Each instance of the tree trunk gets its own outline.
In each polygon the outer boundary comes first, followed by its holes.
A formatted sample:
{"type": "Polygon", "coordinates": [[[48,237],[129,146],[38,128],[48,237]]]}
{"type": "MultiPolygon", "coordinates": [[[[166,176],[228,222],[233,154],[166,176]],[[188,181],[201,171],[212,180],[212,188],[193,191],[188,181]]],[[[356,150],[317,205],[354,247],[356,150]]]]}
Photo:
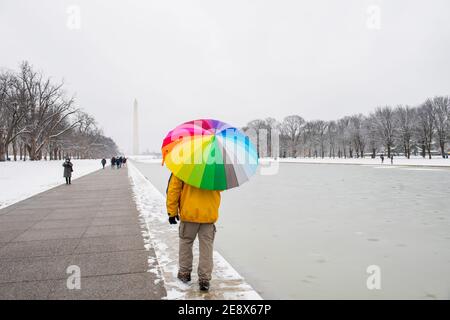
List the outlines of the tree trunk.
{"type": "Polygon", "coordinates": [[[28,149],[29,157],[31,161],[37,160],[36,153],[36,148],[35,143],[36,142],[32,141],[31,141],[29,146],[28,144],[28,149]]]}
{"type": "Polygon", "coordinates": [[[17,145],[16,141],[13,141],[12,147],[13,149],[13,157],[14,161],[17,161],[17,145]]]}
{"type": "Polygon", "coordinates": [[[5,161],[5,152],[6,154],[5,150],[6,152],[5,148],[5,145],[2,140],[1,142],[0,140],[0,161],[5,161]]]}
{"type": "Polygon", "coordinates": [[[27,151],[29,156],[29,160],[32,161],[34,161],[35,160],[34,155],[34,147],[33,149],[32,145],[27,145],[27,151]]]}

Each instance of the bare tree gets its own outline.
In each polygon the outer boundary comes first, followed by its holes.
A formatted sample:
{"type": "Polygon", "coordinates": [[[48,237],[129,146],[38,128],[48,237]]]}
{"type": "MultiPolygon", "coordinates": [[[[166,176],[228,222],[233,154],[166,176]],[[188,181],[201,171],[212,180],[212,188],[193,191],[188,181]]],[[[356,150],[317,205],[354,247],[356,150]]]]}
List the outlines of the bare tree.
{"type": "Polygon", "coordinates": [[[0,74],[0,161],[4,161],[9,151],[11,145],[15,160],[17,160],[17,150],[20,154],[20,158],[25,160],[27,152],[30,160],[46,159],[49,154],[51,159],[61,158],[63,148],[73,150],[85,142],[85,153],[77,152],[85,157],[93,156],[102,150],[110,152],[117,151],[117,147],[112,140],[105,137],[95,124],[93,118],[77,109],[73,98],[67,99],[64,92],[62,83],[54,85],[49,78],[45,78],[42,73],[34,71],[29,63],[25,62],[20,65],[19,72],[4,72],[0,74]],[[82,124],[89,127],[89,132],[78,131],[74,130],[77,126],[79,130],[82,124]],[[103,142],[97,145],[97,141],[103,142]]]}
{"type": "Polygon", "coordinates": [[[28,150],[30,156],[30,160],[40,159],[44,147],[48,144],[50,139],[55,138],[72,128],[76,124],[70,124],[69,127],[61,128],[61,125],[67,122],[68,117],[76,112],[73,106],[74,102],[73,99],[65,99],[63,90],[61,89],[63,84],[53,85],[49,79],[44,79],[43,74],[33,71],[29,63],[22,63],[19,75],[20,84],[25,86],[27,93],[27,98],[28,110],[25,127],[22,136],[26,142],[28,150]]]}
{"type": "Polygon", "coordinates": [[[249,122],[246,127],[247,129],[251,129],[255,131],[256,135],[256,142],[257,152],[258,158],[261,154],[262,148],[266,148],[268,146],[261,146],[260,143],[260,134],[262,129],[267,129],[267,126],[265,121],[260,119],[256,119],[249,122]]]}
{"type": "Polygon", "coordinates": [[[371,157],[375,159],[379,145],[379,139],[377,134],[375,117],[372,113],[370,116],[366,118],[363,125],[366,136],[368,147],[370,148],[371,152],[371,157]]]}
{"type": "Polygon", "coordinates": [[[291,156],[296,157],[297,153],[297,148],[302,131],[302,128],[305,122],[303,118],[297,115],[292,115],[284,118],[281,124],[281,131],[288,139],[289,143],[289,147],[291,156]]]}
{"type": "Polygon", "coordinates": [[[385,147],[387,151],[387,156],[390,157],[391,155],[391,150],[394,144],[396,132],[396,129],[394,121],[394,113],[391,107],[387,106],[385,107],[380,107],[375,110],[374,119],[375,130],[377,131],[378,136],[385,147]]]}
{"type": "Polygon", "coordinates": [[[448,96],[441,96],[439,97],[435,97],[430,100],[434,110],[435,120],[435,125],[437,138],[439,145],[442,157],[445,157],[445,145],[449,137],[450,131],[450,100],[448,96]]]}
{"type": "Polygon", "coordinates": [[[336,146],[337,126],[336,122],[334,121],[329,121],[327,127],[327,139],[329,147],[329,157],[335,157],[336,146]]]}
{"type": "Polygon", "coordinates": [[[268,147],[267,145],[268,154],[269,156],[273,157],[277,157],[280,155],[278,154],[274,154],[275,150],[272,150],[272,137],[273,133],[277,130],[279,130],[280,124],[275,118],[269,117],[265,119],[266,128],[268,131],[267,141],[268,147]]]}
{"type": "Polygon", "coordinates": [[[312,122],[312,126],[314,131],[315,137],[317,140],[317,144],[319,145],[320,151],[320,157],[323,158],[325,157],[325,147],[326,135],[328,123],[322,120],[317,120],[312,122]]]}
{"type": "Polygon", "coordinates": [[[349,128],[351,142],[356,150],[357,157],[364,157],[365,148],[366,144],[366,137],[364,125],[365,117],[361,114],[357,114],[359,115],[354,115],[350,117],[349,128]]]}
{"type": "Polygon", "coordinates": [[[22,93],[18,87],[17,89],[17,80],[12,73],[7,73],[0,75],[0,161],[5,161],[5,155],[8,151],[8,146],[10,143],[15,141],[16,137],[22,134],[25,130],[21,126],[28,111],[28,109],[21,104],[22,100],[22,93]]]}
{"type": "Polygon", "coordinates": [[[433,103],[431,99],[427,99],[418,109],[418,136],[422,146],[422,155],[424,158],[427,151],[430,160],[432,156],[431,151],[435,130],[435,109],[433,103]]]}
{"type": "MultiPolygon", "coordinates": [[[[350,139],[349,136],[349,117],[345,117],[340,119],[337,121],[337,137],[339,142],[338,153],[338,157],[340,158],[342,157],[347,158],[347,147],[349,144],[350,139]]],[[[351,152],[351,148],[349,151],[350,153],[350,157],[352,156],[351,152]]]]}
{"type": "Polygon", "coordinates": [[[417,122],[417,114],[416,110],[408,106],[404,106],[400,105],[395,110],[395,126],[397,127],[398,137],[399,142],[403,147],[404,155],[409,159],[411,155],[411,150],[413,142],[414,131],[416,130],[417,122]]]}

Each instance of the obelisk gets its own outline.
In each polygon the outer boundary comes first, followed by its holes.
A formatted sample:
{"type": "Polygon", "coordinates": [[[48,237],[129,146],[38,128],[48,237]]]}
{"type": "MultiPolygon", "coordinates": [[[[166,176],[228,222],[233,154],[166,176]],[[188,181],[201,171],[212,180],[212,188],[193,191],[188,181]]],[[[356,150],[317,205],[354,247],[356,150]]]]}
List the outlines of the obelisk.
{"type": "Polygon", "coordinates": [[[138,112],[138,104],[136,99],[134,100],[133,117],[133,155],[138,155],[139,153],[139,131],[138,112]]]}

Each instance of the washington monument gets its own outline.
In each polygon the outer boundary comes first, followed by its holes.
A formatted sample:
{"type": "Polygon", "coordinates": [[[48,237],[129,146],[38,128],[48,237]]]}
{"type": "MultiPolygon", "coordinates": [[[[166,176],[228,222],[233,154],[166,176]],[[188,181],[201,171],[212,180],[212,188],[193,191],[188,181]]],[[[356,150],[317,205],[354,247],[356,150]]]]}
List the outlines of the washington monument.
{"type": "Polygon", "coordinates": [[[133,153],[134,155],[138,155],[139,153],[139,131],[138,112],[138,104],[136,99],[134,100],[133,117],[133,153]]]}

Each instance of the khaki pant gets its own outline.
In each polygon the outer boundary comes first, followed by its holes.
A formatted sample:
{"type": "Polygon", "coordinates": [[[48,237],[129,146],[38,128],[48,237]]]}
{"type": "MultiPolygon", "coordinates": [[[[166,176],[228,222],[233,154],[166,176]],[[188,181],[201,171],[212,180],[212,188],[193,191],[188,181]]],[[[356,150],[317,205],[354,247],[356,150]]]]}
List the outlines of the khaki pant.
{"type": "Polygon", "coordinates": [[[216,229],[214,224],[185,222],[181,221],[179,228],[179,271],[191,273],[193,260],[193,243],[198,233],[199,247],[200,254],[199,254],[198,275],[199,280],[211,280],[211,275],[213,267],[213,245],[216,229]]]}

